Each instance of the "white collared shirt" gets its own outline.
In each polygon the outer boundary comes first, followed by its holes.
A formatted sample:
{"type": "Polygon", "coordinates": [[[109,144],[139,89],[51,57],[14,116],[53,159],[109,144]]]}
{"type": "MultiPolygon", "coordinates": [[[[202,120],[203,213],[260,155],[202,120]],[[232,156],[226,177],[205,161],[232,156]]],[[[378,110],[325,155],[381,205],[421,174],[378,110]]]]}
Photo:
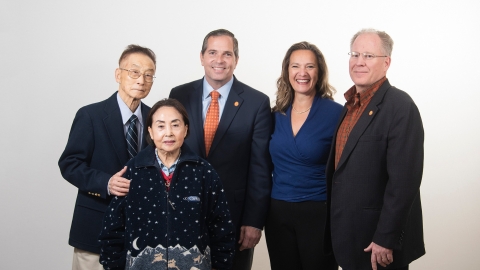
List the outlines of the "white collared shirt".
{"type": "Polygon", "coordinates": [[[133,114],[137,116],[138,120],[136,123],[136,125],[138,133],[138,147],[137,152],[141,151],[141,147],[143,139],[143,129],[144,131],[143,123],[143,119],[141,109],[141,102],[139,105],[136,110],[132,113],[130,109],[120,97],[118,91],[117,93],[117,100],[120,110],[121,113],[124,130],[124,135],[126,136],[129,124],[128,121],[133,114]]]}

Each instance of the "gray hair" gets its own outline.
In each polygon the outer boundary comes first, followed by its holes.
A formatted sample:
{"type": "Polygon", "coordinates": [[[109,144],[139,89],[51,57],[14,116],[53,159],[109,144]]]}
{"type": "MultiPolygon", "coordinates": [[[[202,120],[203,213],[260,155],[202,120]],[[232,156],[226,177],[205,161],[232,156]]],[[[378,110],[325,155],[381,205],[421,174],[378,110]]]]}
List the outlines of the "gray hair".
{"type": "Polygon", "coordinates": [[[364,34],[375,34],[381,39],[382,45],[383,53],[388,56],[391,56],[393,48],[394,43],[391,37],[385,32],[370,28],[366,28],[368,29],[363,29],[357,32],[352,38],[350,43],[350,47],[352,47],[354,42],[359,35],[364,34]]]}

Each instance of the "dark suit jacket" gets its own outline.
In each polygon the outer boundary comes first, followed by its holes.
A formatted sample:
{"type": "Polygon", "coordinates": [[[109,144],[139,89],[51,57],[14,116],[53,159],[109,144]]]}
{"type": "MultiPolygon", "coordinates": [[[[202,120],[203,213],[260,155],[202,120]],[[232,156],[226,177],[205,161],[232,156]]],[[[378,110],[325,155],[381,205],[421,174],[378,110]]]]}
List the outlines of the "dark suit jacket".
{"type": "MultiPolygon", "coordinates": [[[[423,152],[424,130],[418,109],[408,94],[391,86],[387,79],[375,94],[356,124],[350,134],[336,169],[334,169],[336,136],[335,135],[326,171],[327,177],[330,228],[334,254],[340,266],[347,270],[354,269],[371,269],[370,254],[363,251],[372,241],[383,247],[393,249],[393,263],[387,268],[397,268],[408,264],[425,253],[423,238],[422,214],[420,198],[420,187],[423,169],[423,152]]],[[[337,130],[347,111],[345,105],[337,130]]]]}
{"type": "Polygon", "coordinates": [[[269,205],[271,186],[271,162],[268,147],[272,126],[270,103],[268,96],[240,82],[235,78],[227,100],[208,157],[206,157],[205,150],[202,111],[202,101],[203,83],[202,79],[176,87],[170,92],[170,97],[178,100],[185,106],[189,116],[190,124],[190,134],[184,142],[197,154],[211,163],[219,175],[225,189],[227,199],[238,235],[240,226],[245,225],[263,229],[269,205]]]}
{"type": "MultiPolygon", "coordinates": [[[[101,253],[98,238],[101,229],[104,212],[113,196],[108,195],[107,187],[109,179],[116,173],[121,170],[129,159],[121,114],[115,93],[109,98],[101,102],[82,107],[77,113],[73,122],[67,144],[58,164],[63,177],[72,184],[78,188],[78,193],[70,232],[69,245],[95,253],[101,253]]],[[[141,102],[142,119],[146,120],[150,108],[141,102]]],[[[142,149],[147,145],[142,139],[142,149]]]]}

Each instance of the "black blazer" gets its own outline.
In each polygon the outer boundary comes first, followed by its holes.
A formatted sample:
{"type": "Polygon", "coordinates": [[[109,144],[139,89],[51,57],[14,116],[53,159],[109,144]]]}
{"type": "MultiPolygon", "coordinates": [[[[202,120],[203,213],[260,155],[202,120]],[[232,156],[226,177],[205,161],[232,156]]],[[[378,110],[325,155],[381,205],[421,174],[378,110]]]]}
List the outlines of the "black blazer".
{"type": "MultiPolygon", "coordinates": [[[[350,134],[336,169],[334,169],[336,136],[334,138],[326,171],[327,177],[329,213],[330,222],[326,228],[330,230],[334,254],[340,266],[346,269],[371,269],[370,254],[363,251],[372,241],[379,245],[393,250],[393,263],[387,268],[397,268],[408,264],[425,253],[423,238],[422,211],[419,190],[422,178],[424,150],[423,151],[424,134],[422,122],[418,109],[408,94],[391,86],[387,79],[375,94],[356,124],[350,134]]],[[[337,131],[347,111],[346,105],[337,127],[337,131]]]]}
{"type": "MultiPolygon", "coordinates": [[[[95,253],[101,253],[98,238],[101,229],[104,212],[113,196],[108,196],[107,187],[109,179],[116,173],[121,170],[129,159],[121,114],[115,93],[111,97],[104,101],[86,106],[79,109],[73,122],[67,144],[58,162],[62,175],[65,179],[78,188],[78,193],[70,232],[69,245],[95,253]]],[[[141,102],[142,120],[146,120],[150,108],[141,102]]],[[[147,145],[143,138],[141,149],[147,145]]]]}
{"type": "Polygon", "coordinates": [[[271,186],[271,162],[268,148],[272,125],[270,102],[268,96],[240,82],[235,77],[208,156],[206,157],[205,151],[202,109],[203,78],[174,88],[170,93],[170,97],[178,100],[184,105],[188,113],[190,122],[190,134],[184,142],[197,154],[211,163],[219,175],[225,189],[227,199],[237,231],[237,238],[241,225],[251,226],[262,229],[264,225],[269,205],[271,186]]]}

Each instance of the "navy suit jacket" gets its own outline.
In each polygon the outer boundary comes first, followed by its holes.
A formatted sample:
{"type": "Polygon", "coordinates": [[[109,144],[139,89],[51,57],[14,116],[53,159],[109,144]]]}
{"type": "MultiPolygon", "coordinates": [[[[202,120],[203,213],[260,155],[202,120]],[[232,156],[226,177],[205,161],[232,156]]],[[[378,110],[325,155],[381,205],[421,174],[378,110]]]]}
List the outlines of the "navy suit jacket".
{"type": "MultiPolygon", "coordinates": [[[[327,225],[327,232],[331,232],[331,238],[334,254],[340,266],[347,270],[355,269],[359,270],[371,269],[370,254],[362,250],[372,242],[389,249],[393,249],[393,262],[387,269],[405,266],[425,253],[423,238],[422,211],[420,197],[420,187],[422,176],[424,151],[423,147],[424,135],[422,121],[417,107],[408,94],[391,86],[387,80],[380,86],[349,135],[339,162],[335,170],[335,154],[336,134],[334,138],[326,171],[328,192],[329,216],[330,221],[327,225]]],[[[347,107],[345,106],[335,133],[346,115],[347,107]]]]}
{"type": "Polygon", "coordinates": [[[170,97],[178,100],[184,105],[188,113],[190,122],[190,134],[184,142],[197,154],[211,163],[219,175],[225,189],[227,199],[237,231],[237,238],[241,226],[245,225],[263,229],[270,201],[272,165],[268,148],[272,127],[272,121],[270,103],[268,96],[240,82],[235,78],[226,102],[208,157],[205,153],[204,135],[202,111],[203,78],[174,88],[170,93],[170,97]]]}
{"type": "MultiPolygon", "coordinates": [[[[75,205],[69,240],[70,245],[77,248],[95,253],[100,253],[100,245],[98,239],[101,229],[104,212],[113,196],[108,195],[107,186],[110,178],[124,167],[129,159],[121,114],[115,93],[111,97],[104,101],[86,106],[79,109],[73,122],[66,147],[58,162],[62,175],[65,179],[78,188],[78,193],[75,205]]],[[[146,120],[150,108],[141,102],[142,119],[146,120]]],[[[143,138],[141,149],[147,145],[143,138]]]]}

